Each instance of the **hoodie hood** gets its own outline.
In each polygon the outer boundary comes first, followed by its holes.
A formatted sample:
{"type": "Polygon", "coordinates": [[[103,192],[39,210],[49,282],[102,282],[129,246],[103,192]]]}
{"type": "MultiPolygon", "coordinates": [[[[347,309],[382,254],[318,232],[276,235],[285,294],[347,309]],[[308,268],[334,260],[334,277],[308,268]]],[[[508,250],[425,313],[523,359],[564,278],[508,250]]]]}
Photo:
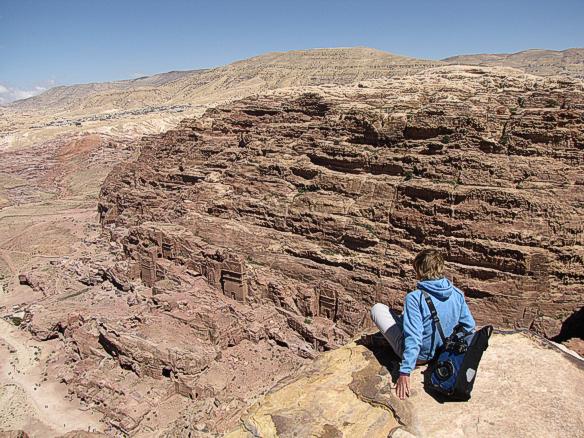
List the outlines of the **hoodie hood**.
{"type": "Polygon", "coordinates": [[[446,278],[444,277],[440,279],[428,280],[423,280],[418,282],[417,285],[418,288],[427,292],[434,297],[442,301],[444,301],[450,297],[454,291],[454,288],[451,282],[446,278]]]}

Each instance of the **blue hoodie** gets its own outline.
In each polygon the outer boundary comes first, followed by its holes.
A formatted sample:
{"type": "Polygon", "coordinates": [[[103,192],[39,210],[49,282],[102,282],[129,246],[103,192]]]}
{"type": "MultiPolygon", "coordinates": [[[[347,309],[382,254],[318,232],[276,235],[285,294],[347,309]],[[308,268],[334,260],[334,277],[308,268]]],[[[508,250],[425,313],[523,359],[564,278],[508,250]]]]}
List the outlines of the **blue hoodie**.
{"type": "Polygon", "coordinates": [[[403,318],[404,350],[400,369],[401,373],[408,374],[414,369],[417,360],[426,361],[433,359],[436,349],[443,344],[439,334],[434,326],[428,306],[421,290],[425,290],[430,296],[438,314],[445,336],[449,336],[456,325],[460,323],[466,330],[471,331],[475,329],[475,322],[465,301],[464,294],[445,278],[434,280],[424,280],[417,283],[418,289],[407,294],[404,306],[403,318]]]}

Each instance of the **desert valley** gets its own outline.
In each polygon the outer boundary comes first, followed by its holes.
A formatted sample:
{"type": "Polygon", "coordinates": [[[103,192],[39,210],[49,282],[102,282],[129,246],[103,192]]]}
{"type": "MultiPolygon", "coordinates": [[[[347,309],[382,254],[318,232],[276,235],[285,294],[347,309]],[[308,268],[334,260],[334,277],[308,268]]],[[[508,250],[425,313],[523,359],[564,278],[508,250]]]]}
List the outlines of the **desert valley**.
{"type": "Polygon", "coordinates": [[[452,436],[458,413],[472,419],[474,436],[505,436],[519,422],[525,430],[548,436],[578,436],[584,428],[581,409],[584,377],[584,48],[562,51],[532,50],[511,55],[466,55],[437,61],[411,58],[367,48],[339,48],[270,53],[216,68],[165,73],[126,81],[55,87],[39,95],[0,108],[0,436],[269,437],[452,436]],[[375,331],[368,312],[373,303],[384,302],[399,310],[416,280],[410,265],[415,254],[428,246],[444,250],[448,275],[460,286],[479,325],[492,324],[498,329],[476,385],[479,401],[464,407],[448,405],[442,414],[451,420],[434,423],[432,399],[420,391],[404,402],[384,390],[383,350],[365,342],[375,331]],[[531,399],[531,421],[502,417],[500,409],[511,409],[526,397],[531,399]],[[499,363],[519,350],[508,376],[499,363]],[[557,388],[553,380],[559,375],[573,383],[557,388]],[[554,375],[533,366],[536,361],[556,370],[554,375]],[[536,377],[538,390],[531,390],[528,377],[536,377]],[[505,401],[492,401],[506,391],[505,401]]]}

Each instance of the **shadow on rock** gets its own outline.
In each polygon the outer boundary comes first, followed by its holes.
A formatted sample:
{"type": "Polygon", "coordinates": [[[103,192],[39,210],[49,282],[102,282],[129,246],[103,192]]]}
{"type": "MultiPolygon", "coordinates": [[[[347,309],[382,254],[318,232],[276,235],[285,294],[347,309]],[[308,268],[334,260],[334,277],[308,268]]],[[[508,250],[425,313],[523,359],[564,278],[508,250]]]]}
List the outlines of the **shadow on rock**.
{"type": "Polygon", "coordinates": [[[569,316],[563,323],[560,332],[556,337],[552,338],[552,341],[557,342],[564,342],[572,338],[584,339],[584,306],[569,316]]]}
{"type": "Polygon", "coordinates": [[[400,359],[393,351],[389,344],[380,332],[373,334],[369,334],[363,335],[360,339],[356,341],[357,345],[362,345],[370,350],[381,365],[385,367],[391,376],[392,382],[395,384],[399,376],[400,359]]]}

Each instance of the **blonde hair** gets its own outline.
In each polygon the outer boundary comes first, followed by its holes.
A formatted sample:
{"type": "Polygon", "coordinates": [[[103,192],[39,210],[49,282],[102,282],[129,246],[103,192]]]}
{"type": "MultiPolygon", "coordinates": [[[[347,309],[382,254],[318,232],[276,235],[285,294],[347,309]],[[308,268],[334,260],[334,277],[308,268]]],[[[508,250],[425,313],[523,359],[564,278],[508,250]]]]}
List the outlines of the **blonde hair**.
{"type": "Polygon", "coordinates": [[[444,259],[441,253],[437,250],[432,249],[428,249],[420,252],[415,258],[413,262],[413,266],[420,280],[424,280],[441,279],[444,275],[444,259]]]}

